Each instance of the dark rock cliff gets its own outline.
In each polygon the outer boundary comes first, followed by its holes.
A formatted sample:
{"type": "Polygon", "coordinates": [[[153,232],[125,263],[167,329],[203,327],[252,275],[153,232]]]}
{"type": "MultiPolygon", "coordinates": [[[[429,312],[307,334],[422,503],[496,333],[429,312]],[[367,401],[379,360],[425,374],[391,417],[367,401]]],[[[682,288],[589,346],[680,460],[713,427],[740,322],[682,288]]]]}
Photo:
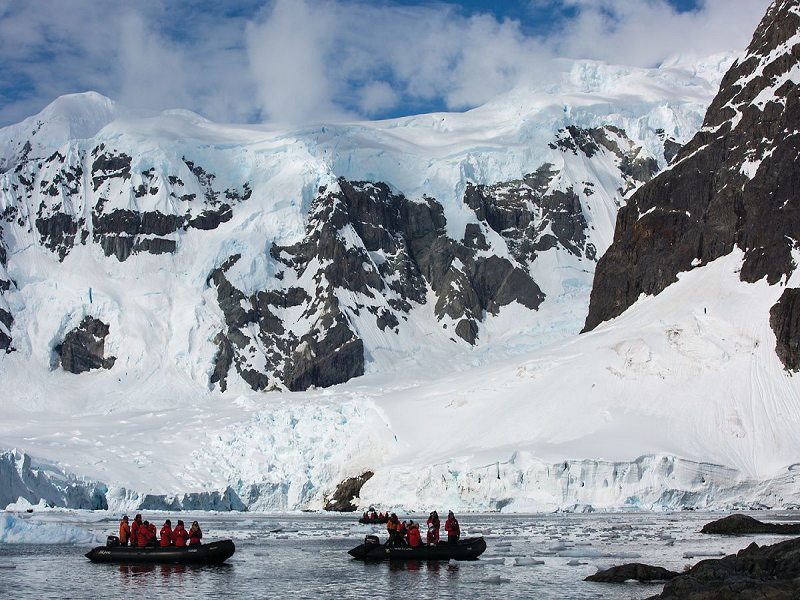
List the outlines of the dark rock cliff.
{"type": "MultiPolygon", "coordinates": [[[[656,295],[676,281],[678,274],[706,264],[739,248],[745,255],[740,275],[741,281],[754,282],[764,278],[772,285],[786,280],[796,267],[791,254],[800,239],[800,173],[795,164],[800,152],[800,137],[795,133],[800,119],[800,95],[794,81],[800,59],[800,15],[796,0],[776,0],[758,27],[745,56],[734,64],[723,79],[719,93],[708,110],[702,130],[678,152],[671,167],[636,192],[618,214],[613,244],[598,263],[584,332],[622,313],[642,294],[656,295]]],[[[796,355],[795,329],[790,326],[781,330],[778,353],[782,358],[796,355]]],[[[773,315],[773,325],[790,323],[793,319],[773,315]]]]}
{"type": "Polygon", "coordinates": [[[55,353],[59,356],[62,368],[67,371],[75,374],[79,374],[95,369],[111,369],[117,358],[112,356],[105,357],[105,339],[109,333],[109,326],[94,317],[86,316],[78,326],[67,333],[62,342],[54,348],[55,353]]]}

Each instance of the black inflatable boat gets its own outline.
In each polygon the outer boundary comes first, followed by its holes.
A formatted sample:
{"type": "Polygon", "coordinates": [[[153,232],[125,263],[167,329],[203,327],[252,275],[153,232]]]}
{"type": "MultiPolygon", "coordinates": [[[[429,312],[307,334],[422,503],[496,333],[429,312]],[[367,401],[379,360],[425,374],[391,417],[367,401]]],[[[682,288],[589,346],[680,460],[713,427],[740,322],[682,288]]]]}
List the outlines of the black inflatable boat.
{"type": "Polygon", "coordinates": [[[385,524],[389,522],[389,517],[373,518],[367,518],[361,517],[358,522],[361,524],[385,524]]]}
{"type": "Polygon", "coordinates": [[[201,545],[180,547],[171,546],[163,547],[134,547],[115,545],[96,547],[84,555],[94,562],[133,564],[151,564],[155,563],[168,564],[218,564],[223,562],[234,554],[235,546],[232,540],[223,540],[201,545]]]}
{"type": "Polygon", "coordinates": [[[407,546],[389,546],[381,544],[376,536],[366,536],[364,543],[347,552],[356,559],[367,560],[468,560],[475,559],[486,550],[486,543],[483,537],[461,539],[455,544],[450,544],[446,542],[441,542],[435,546],[429,546],[425,545],[414,548],[407,546]]]}

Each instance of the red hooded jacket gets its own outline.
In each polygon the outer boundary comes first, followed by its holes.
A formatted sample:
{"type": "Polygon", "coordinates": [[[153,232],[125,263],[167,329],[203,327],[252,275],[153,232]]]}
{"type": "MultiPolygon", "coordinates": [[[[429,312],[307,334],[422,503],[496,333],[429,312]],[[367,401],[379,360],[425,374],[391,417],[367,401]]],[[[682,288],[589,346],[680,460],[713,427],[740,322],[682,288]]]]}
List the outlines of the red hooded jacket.
{"type": "Polygon", "coordinates": [[[160,531],[160,546],[164,547],[169,546],[173,544],[173,533],[171,527],[165,523],[162,527],[160,531]]]}
{"type": "Polygon", "coordinates": [[[188,534],[185,529],[184,526],[179,524],[176,527],[173,532],[173,539],[175,546],[180,547],[186,546],[189,538],[188,534]]]}

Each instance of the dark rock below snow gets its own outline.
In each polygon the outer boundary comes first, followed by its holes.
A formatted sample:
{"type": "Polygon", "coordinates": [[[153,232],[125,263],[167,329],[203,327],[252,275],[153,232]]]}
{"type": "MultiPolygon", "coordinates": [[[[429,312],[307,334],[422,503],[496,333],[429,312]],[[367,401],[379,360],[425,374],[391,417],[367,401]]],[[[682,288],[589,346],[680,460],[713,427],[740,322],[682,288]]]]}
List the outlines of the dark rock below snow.
{"type": "Polygon", "coordinates": [[[346,479],[339,484],[331,497],[328,498],[324,506],[324,510],[328,511],[343,512],[353,512],[358,508],[352,501],[358,498],[362,487],[375,473],[368,471],[359,476],[346,479]]]}
{"type": "Polygon", "coordinates": [[[770,310],[770,325],[776,336],[776,353],[787,370],[795,372],[800,371],[800,289],[794,288],[785,289],[779,300],[770,310]]]}
{"type": "Polygon", "coordinates": [[[702,560],[687,572],[668,581],[660,595],[654,596],[649,600],[797,600],[800,596],[800,539],[794,539],[773,545],[761,547],[754,543],[735,554],[719,559],[702,560]]]}
{"type": "Polygon", "coordinates": [[[702,528],[701,533],[710,534],[735,535],[770,534],[784,534],[789,535],[800,534],[800,523],[791,523],[783,524],[765,523],[747,515],[741,514],[734,514],[707,524],[702,528]]]}
{"type": "Polygon", "coordinates": [[[623,583],[630,580],[636,580],[641,582],[666,581],[678,576],[679,573],[668,570],[662,567],[648,565],[641,563],[631,563],[620,566],[613,567],[598,572],[585,578],[586,581],[606,583],[623,583]]]}
{"type": "Polygon", "coordinates": [[[109,332],[109,326],[96,318],[88,316],[83,319],[79,326],[67,333],[62,343],[55,347],[55,352],[60,358],[61,365],[63,369],[72,373],[79,374],[95,369],[110,369],[116,361],[116,357],[105,357],[105,339],[109,332]]]}

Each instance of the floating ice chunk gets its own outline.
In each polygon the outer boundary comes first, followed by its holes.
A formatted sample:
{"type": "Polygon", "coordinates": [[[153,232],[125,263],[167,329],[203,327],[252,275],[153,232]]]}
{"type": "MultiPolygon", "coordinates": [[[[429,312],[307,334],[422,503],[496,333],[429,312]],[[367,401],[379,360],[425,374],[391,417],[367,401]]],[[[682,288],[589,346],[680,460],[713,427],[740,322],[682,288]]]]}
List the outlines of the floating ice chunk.
{"type": "Polygon", "coordinates": [[[554,552],[559,552],[564,551],[567,549],[567,545],[563,542],[559,542],[549,547],[549,551],[554,552]]]}
{"type": "Polygon", "coordinates": [[[539,560],[529,557],[517,557],[515,559],[514,566],[527,566],[542,565],[546,562],[539,560]]]}
{"type": "Polygon", "coordinates": [[[491,584],[497,584],[510,583],[510,579],[502,577],[498,575],[497,576],[491,577],[481,580],[482,583],[491,584]]]}
{"type": "Polygon", "coordinates": [[[91,545],[101,544],[102,540],[84,529],[76,526],[32,521],[7,514],[0,514],[0,544],[58,544],[91,545]]]}
{"type": "Polygon", "coordinates": [[[458,561],[456,559],[452,559],[451,557],[448,564],[452,566],[456,566],[458,565],[458,561]]]}
{"type": "Polygon", "coordinates": [[[725,553],[722,551],[684,551],[683,558],[708,557],[714,557],[725,556],[725,553]]]}
{"type": "Polygon", "coordinates": [[[480,560],[481,563],[486,564],[494,564],[496,565],[505,564],[505,558],[485,558],[480,560]]]}

